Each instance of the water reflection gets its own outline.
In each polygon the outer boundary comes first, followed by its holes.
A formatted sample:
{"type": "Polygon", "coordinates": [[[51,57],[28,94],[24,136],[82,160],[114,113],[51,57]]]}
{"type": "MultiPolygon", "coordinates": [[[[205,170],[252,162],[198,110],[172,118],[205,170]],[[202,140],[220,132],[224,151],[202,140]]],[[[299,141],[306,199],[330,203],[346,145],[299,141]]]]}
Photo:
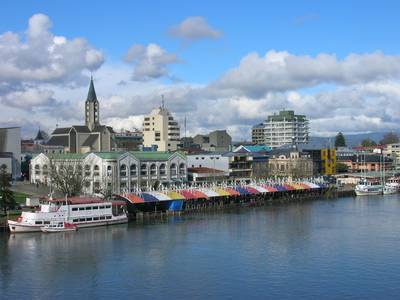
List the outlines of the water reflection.
{"type": "Polygon", "coordinates": [[[384,287],[386,299],[400,292],[397,283],[400,278],[400,205],[399,196],[388,197],[327,200],[262,208],[237,209],[166,218],[162,221],[149,221],[139,224],[83,229],[75,233],[0,235],[0,289],[4,297],[43,299],[66,298],[91,298],[100,299],[137,297],[150,299],[181,298],[266,298],[323,298],[330,294],[337,298],[353,297],[358,298],[379,297],[384,287]],[[377,275],[382,280],[376,281],[377,275]]]}

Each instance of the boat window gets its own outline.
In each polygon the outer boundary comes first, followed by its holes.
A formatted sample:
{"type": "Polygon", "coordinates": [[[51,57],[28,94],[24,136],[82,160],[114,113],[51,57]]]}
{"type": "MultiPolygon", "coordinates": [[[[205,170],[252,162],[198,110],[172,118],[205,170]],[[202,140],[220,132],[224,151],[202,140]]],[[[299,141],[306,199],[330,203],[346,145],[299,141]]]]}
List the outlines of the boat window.
{"type": "Polygon", "coordinates": [[[99,217],[94,217],[93,220],[95,221],[99,220],[99,217]]]}
{"type": "Polygon", "coordinates": [[[79,219],[73,219],[73,222],[79,222],[79,219]]]}
{"type": "Polygon", "coordinates": [[[50,224],[50,221],[44,221],[44,224],[50,224]]]}
{"type": "Polygon", "coordinates": [[[94,206],[93,208],[94,210],[99,208],[97,207],[99,206],[94,206]]]}
{"type": "Polygon", "coordinates": [[[85,218],[79,218],[80,223],[81,222],[84,222],[85,220],[85,218]]]}
{"type": "Polygon", "coordinates": [[[100,206],[99,209],[104,209],[104,206],[100,206]]]}
{"type": "Polygon", "coordinates": [[[36,226],[37,225],[42,224],[44,223],[41,221],[35,221],[36,226]]]}
{"type": "Polygon", "coordinates": [[[80,207],[79,210],[80,211],[84,210],[85,208],[84,207],[80,207]]]}
{"type": "Polygon", "coordinates": [[[92,218],[86,218],[86,221],[92,221],[92,218]]]}
{"type": "Polygon", "coordinates": [[[105,218],[105,216],[100,216],[100,220],[104,220],[105,218]]]}
{"type": "Polygon", "coordinates": [[[112,208],[110,207],[112,206],[108,205],[104,208],[112,208]]]}
{"type": "Polygon", "coordinates": [[[92,210],[92,207],[86,207],[86,210],[92,210]]]}
{"type": "Polygon", "coordinates": [[[78,211],[78,208],[72,208],[72,211],[78,211]]]}
{"type": "Polygon", "coordinates": [[[110,219],[111,219],[111,216],[108,216],[105,218],[110,219]]]}

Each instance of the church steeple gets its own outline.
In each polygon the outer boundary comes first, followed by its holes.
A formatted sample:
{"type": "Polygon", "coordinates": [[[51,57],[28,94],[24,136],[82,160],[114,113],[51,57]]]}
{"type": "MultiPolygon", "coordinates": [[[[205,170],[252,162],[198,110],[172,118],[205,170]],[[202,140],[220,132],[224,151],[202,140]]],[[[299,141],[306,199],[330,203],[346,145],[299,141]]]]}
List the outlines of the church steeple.
{"type": "Polygon", "coordinates": [[[99,102],[98,102],[95,90],[93,81],[93,77],[91,76],[90,84],[87,98],[85,104],[85,119],[86,127],[87,125],[91,131],[95,126],[100,125],[99,120],[99,102]]]}
{"type": "Polygon", "coordinates": [[[88,101],[92,102],[93,101],[97,101],[97,98],[93,82],[93,77],[91,76],[90,84],[88,93],[87,100],[88,101]]]}

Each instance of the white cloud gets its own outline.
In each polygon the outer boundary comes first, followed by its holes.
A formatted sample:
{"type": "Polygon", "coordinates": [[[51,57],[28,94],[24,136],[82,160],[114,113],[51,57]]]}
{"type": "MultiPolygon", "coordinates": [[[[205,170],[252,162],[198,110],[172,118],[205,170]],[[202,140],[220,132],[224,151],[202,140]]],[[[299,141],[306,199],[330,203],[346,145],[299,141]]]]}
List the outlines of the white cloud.
{"type": "Polygon", "coordinates": [[[25,34],[18,34],[11,32],[7,32],[0,35],[0,80],[14,84],[22,82],[36,83],[49,82],[62,82],[67,83],[80,81],[83,70],[95,70],[99,68],[104,61],[104,56],[100,51],[92,47],[85,39],[77,38],[69,40],[62,36],[55,36],[49,30],[52,24],[48,16],[41,14],[35,14],[29,20],[29,26],[25,34]]]}
{"type": "Polygon", "coordinates": [[[186,42],[198,40],[203,39],[215,39],[221,37],[221,32],[211,27],[203,17],[197,16],[192,16],[194,17],[189,17],[184,20],[180,24],[170,27],[169,34],[174,37],[179,38],[186,42]]]}
{"type": "Polygon", "coordinates": [[[168,76],[168,66],[179,62],[178,58],[176,54],[170,53],[156,44],[152,43],[146,46],[138,44],[133,45],[128,51],[125,55],[124,59],[125,61],[134,65],[134,71],[132,76],[132,80],[137,81],[147,81],[152,79],[156,79],[164,76],[168,76]]]}
{"type": "Polygon", "coordinates": [[[141,129],[142,127],[143,122],[143,118],[142,114],[137,116],[131,116],[124,118],[117,118],[119,117],[109,118],[104,121],[108,125],[113,127],[115,131],[128,130],[141,129]]]}
{"type": "Polygon", "coordinates": [[[49,90],[33,89],[26,89],[26,90],[11,92],[3,96],[0,95],[0,104],[5,105],[12,107],[16,107],[21,109],[30,111],[35,108],[43,106],[49,106],[55,104],[56,100],[53,98],[54,92],[49,90]]]}
{"type": "Polygon", "coordinates": [[[351,54],[341,60],[334,55],[321,53],[314,57],[310,56],[299,56],[291,54],[285,51],[279,52],[272,50],[265,54],[265,56],[260,56],[256,53],[251,53],[245,56],[241,61],[239,66],[226,72],[219,80],[211,84],[210,88],[221,93],[228,93],[238,95],[246,95],[252,97],[258,98],[270,92],[280,92],[316,86],[322,84],[327,84],[350,85],[397,77],[400,75],[400,56],[386,55],[380,52],[365,54],[351,54]]]}

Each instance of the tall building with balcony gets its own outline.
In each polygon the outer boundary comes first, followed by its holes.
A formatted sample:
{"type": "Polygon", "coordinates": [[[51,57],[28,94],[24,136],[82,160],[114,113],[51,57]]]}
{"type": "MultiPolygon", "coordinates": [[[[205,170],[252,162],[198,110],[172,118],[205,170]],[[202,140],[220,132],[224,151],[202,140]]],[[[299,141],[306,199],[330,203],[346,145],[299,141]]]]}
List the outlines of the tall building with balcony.
{"type": "Polygon", "coordinates": [[[157,151],[176,151],[180,142],[180,127],[177,121],[175,121],[171,113],[162,105],[162,106],[152,110],[150,114],[145,116],[143,126],[143,147],[152,147],[157,146],[157,151]]]}
{"type": "Polygon", "coordinates": [[[255,144],[264,144],[273,148],[277,148],[284,145],[291,144],[299,145],[308,143],[309,139],[309,122],[305,115],[297,115],[291,110],[283,111],[278,112],[278,114],[270,115],[265,122],[255,125],[252,129],[252,142],[255,144]]]}

